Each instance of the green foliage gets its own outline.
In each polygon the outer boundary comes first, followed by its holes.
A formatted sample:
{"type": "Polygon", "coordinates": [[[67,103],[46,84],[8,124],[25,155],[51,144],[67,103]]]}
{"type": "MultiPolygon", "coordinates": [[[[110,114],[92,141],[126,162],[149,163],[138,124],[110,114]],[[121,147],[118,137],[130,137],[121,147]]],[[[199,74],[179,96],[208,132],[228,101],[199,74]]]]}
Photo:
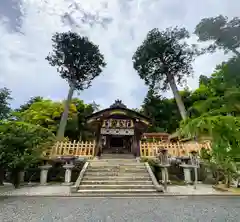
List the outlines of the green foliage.
{"type": "Polygon", "coordinates": [[[52,38],[53,46],[53,52],[49,54],[46,58],[52,66],[56,66],[58,71],[62,78],[66,80],[73,85],[75,89],[82,90],[87,88],[91,85],[91,81],[101,73],[103,68],[106,66],[103,55],[99,52],[99,47],[93,43],[89,41],[88,37],[81,37],[76,33],[68,31],[70,32],[58,33],[54,34],[52,38]]]}
{"type": "MultiPolygon", "coordinates": [[[[58,127],[60,120],[62,114],[64,109],[64,105],[63,102],[54,102],[50,100],[43,100],[32,103],[29,108],[22,112],[16,112],[15,115],[22,121],[24,121],[32,124],[39,125],[48,129],[55,133],[58,127]]],[[[71,104],[70,108],[69,119],[73,118],[77,115],[77,111],[75,106],[71,104]]]]}
{"type": "Polygon", "coordinates": [[[207,114],[205,114],[197,118],[191,119],[186,120],[181,123],[181,130],[182,134],[188,137],[201,136],[207,136],[212,137],[214,141],[218,142],[221,141],[225,141],[226,143],[230,143],[232,147],[233,146],[238,150],[237,146],[239,145],[238,143],[240,140],[240,119],[239,117],[227,116],[223,116],[219,115],[215,116],[210,116],[207,114]]]}
{"type": "Polygon", "coordinates": [[[215,42],[212,44],[210,44],[206,51],[211,52],[215,52],[216,49],[222,49],[226,52],[232,51],[233,52],[237,55],[239,56],[240,54],[237,50],[240,46],[240,19],[237,17],[232,18],[234,19],[228,20],[228,17],[222,15],[218,15],[220,16],[207,18],[202,19],[198,25],[196,26],[194,34],[195,33],[198,37],[200,42],[201,41],[207,41],[212,40],[215,42]]]}
{"type": "Polygon", "coordinates": [[[5,119],[9,116],[11,109],[9,103],[9,102],[12,98],[11,99],[10,93],[11,93],[9,89],[5,88],[1,88],[3,89],[0,89],[0,120],[4,120],[5,119]]]}
{"type": "Polygon", "coordinates": [[[200,75],[199,80],[199,86],[203,85],[206,86],[208,85],[211,79],[211,78],[208,77],[204,75],[200,75]]]}
{"type": "Polygon", "coordinates": [[[183,121],[181,127],[181,131],[182,135],[189,137],[200,136],[208,136],[212,138],[212,147],[207,159],[205,154],[205,157],[208,166],[213,170],[213,169],[225,177],[225,181],[228,186],[230,185],[231,178],[236,177],[238,169],[236,159],[240,157],[240,118],[232,116],[224,116],[218,115],[214,116],[210,116],[207,114],[206,114],[194,119],[190,119],[183,121]]]}
{"type": "Polygon", "coordinates": [[[38,102],[40,102],[44,100],[43,97],[38,96],[30,98],[30,100],[26,103],[22,105],[17,109],[14,111],[19,112],[23,112],[28,109],[29,109],[32,104],[38,102]]]}
{"type": "Polygon", "coordinates": [[[99,106],[95,103],[94,102],[90,104],[85,104],[83,101],[76,98],[72,99],[72,104],[74,104],[76,108],[77,112],[77,116],[68,122],[68,123],[65,134],[70,138],[74,140],[86,140],[91,138],[92,134],[88,128],[87,127],[86,120],[86,116],[88,116],[97,111],[99,106]]]}
{"type": "Polygon", "coordinates": [[[233,57],[226,61],[216,67],[216,72],[213,76],[215,77],[212,80],[212,85],[217,86],[221,86],[223,90],[227,88],[238,87],[236,88],[240,87],[240,78],[239,74],[240,70],[240,57],[233,57]]]}
{"type": "Polygon", "coordinates": [[[172,133],[178,128],[181,117],[178,110],[175,100],[171,99],[164,98],[160,96],[152,89],[150,89],[146,97],[142,106],[143,112],[143,114],[149,117],[152,121],[152,125],[153,126],[149,127],[148,132],[167,132],[172,133]]]}
{"type": "MultiPolygon", "coordinates": [[[[51,131],[56,134],[60,122],[61,116],[64,110],[64,101],[59,102],[41,98],[40,100],[36,99],[34,103],[32,98],[30,101],[23,105],[16,111],[12,113],[12,119],[17,119],[18,121],[22,121],[36,125],[39,125],[51,131]]],[[[70,105],[67,125],[66,127],[65,136],[72,140],[79,140],[80,138],[86,140],[91,134],[87,128],[86,125],[85,117],[91,114],[97,110],[98,105],[94,103],[90,104],[86,104],[81,100],[77,98],[73,98],[70,105]]]]}
{"type": "Polygon", "coordinates": [[[44,150],[53,143],[55,138],[53,134],[48,130],[42,127],[22,122],[12,121],[1,123],[0,128],[0,164],[3,168],[8,169],[23,169],[34,163],[39,160],[44,150]]]}

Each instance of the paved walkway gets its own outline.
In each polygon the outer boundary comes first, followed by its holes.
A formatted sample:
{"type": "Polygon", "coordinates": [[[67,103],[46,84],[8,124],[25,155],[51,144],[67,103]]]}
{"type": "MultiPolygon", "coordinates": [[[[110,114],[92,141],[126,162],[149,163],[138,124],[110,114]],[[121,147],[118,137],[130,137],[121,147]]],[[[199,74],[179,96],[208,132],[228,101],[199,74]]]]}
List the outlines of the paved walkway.
{"type": "Polygon", "coordinates": [[[213,195],[222,194],[224,193],[220,191],[216,191],[216,190],[212,188],[212,185],[200,184],[198,184],[197,187],[197,189],[194,189],[194,187],[190,185],[188,186],[173,186],[175,185],[168,186],[168,194],[179,195],[213,195]]]}
{"type": "Polygon", "coordinates": [[[28,187],[24,187],[17,189],[12,190],[5,192],[1,192],[0,195],[3,196],[69,196],[70,194],[70,187],[68,186],[55,185],[51,185],[49,186],[40,186],[28,187]]]}
{"type": "MultiPolygon", "coordinates": [[[[0,192],[1,197],[2,196],[67,196],[71,195],[69,186],[53,185],[50,185],[46,186],[41,186],[27,187],[23,187],[18,189],[14,189],[7,191],[0,192]]],[[[193,186],[168,186],[168,192],[164,194],[175,195],[211,195],[223,194],[222,192],[214,190],[211,185],[198,184],[196,191],[193,186]]],[[[159,193],[160,195],[163,193],[159,193]]]]}
{"type": "Polygon", "coordinates": [[[0,201],[0,221],[5,222],[92,222],[154,222],[212,222],[240,222],[240,211],[239,209],[240,197],[220,197],[186,196],[186,198],[178,197],[175,196],[169,197],[162,196],[158,198],[83,198],[53,197],[14,197],[6,198],[0,201]]]}

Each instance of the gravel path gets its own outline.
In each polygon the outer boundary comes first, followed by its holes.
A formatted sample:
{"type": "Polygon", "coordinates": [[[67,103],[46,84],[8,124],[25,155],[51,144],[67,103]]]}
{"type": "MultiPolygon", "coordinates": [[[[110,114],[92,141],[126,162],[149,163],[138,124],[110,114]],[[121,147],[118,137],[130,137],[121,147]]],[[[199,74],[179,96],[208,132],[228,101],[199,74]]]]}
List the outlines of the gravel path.
{"type": "Polygon", "coordinates": [[[114,221],[119,222],[123,221],[150,222],[176,222],[180,221],[187,222],[195,222],[200,221],[206,222],[210,221],[223,222],[229,221],[240,222],[240,197],[174,197],[146,198],[91,198],[63,197],[59,198],[55,197],[13,197],[5,198],[0,199],[0,222],[38,222],[43,221],[50,222],[54,221],[79,222],[83,221],[90,222],[110,222],[114,221]]]}

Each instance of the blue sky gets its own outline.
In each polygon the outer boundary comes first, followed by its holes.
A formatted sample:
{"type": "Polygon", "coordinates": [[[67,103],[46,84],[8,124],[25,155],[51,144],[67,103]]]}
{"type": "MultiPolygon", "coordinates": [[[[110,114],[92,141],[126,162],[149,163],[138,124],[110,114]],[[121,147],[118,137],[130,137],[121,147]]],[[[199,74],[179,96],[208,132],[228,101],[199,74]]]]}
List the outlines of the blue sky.
{"type": "MultiPolygon", "coordinates": [[[[51,37],[54,32],[59,31],[75,30],[82,35],[87,35],[94,42],[99,45],[101,51],[105,56],[107,66],[102,74],[94,80],[91,88],[75,95],[87,102],[95,101],[103,107],[107,107],[117,99],[122,99],[127,106],[133,108],[140,106],[146,93],[147,89],[143,82],[133,68],[131,58],[137,47],[144,39],[148,31],[155,27],[161,29],[171,26],[184,26],[192,33],[196,24],[203,18],[222,14],[230,17],[239,16],[240,0],[204,0],[200,1],[190,0],[108,0],[0,0],[0,87],[9,87],[15,100],[11,104],[16,107],[28,100],[32,96],[42,96],[53,99],[65,99],[68,87],[65,81],[61,79],[55,69],[49,65],[45,58],[51,50],[51,37]],[[90,24],[86,23],[86,19],[90,20],[90,24]]],[[[198,86],[198,78],[200,74],[210,75],[217,64],[226,59],[230,55],[225,55],[220,51],[212,55],[205,55],[198,58],[194,63],[194,78],[188,79],[187,84],[191,90],[198,86]]],[[[164,96],[171,96],[171,92],[166,92],[164,96]]],[[[191,41],[195,41],[194,36],[191,41]]]]}

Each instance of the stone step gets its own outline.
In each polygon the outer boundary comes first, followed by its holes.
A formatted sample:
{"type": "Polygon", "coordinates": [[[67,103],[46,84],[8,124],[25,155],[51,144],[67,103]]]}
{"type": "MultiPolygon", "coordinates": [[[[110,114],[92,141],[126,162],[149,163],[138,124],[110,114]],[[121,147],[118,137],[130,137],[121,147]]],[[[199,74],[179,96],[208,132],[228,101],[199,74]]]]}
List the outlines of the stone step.
{"type": "Polygon", "coordinates": [[[116,172],[92,172],[86,171],[84,175],[87,176],[103,176],[101,177],[110,176],[128,176],[128,177],[140,175],[143,176],[147,176],[150,174],[147,171],[143,172],[142,171],[136,172],[137,171],[133,172],[120,172],[122,171],[116,172]]]}
{"type": "Polygon", "coordinates": [[[146,181],[151,181],[151,179],[150,175],[142,175],[126,176],[106,176],[102,177],[104,176],[88,175],[89,176],[84,175],[83,180],[84,181],[114,181],[118,180],[116,181],[143,181],[141,180],[146,181]]]}
{"type": "Polygon", "coordinates": [[[162,193],[156,192],[157,191],[153,192],[146,192],[148,193],[142,192],[126,192],[116,193],[111,192],[111,193],[106,192],[96,193],[88,193],[90,192],[84,193],[80,192],[76,193],[77,196],[82,197],[90,197],[88,198],[96,197],[100,197],[121,198],[137,198],[141,197],[146,198],[150,198],[148,197],[154,198],[154,197],[158,198],[162,193]]]}
{"type": "Polygon", "coordinates": [[[84,185],[99,184],[116,185],[120,185],[125,184],[123,185],[127,184],[126,185],[130,184],[134,185],[135,184],[144,184],[151,185],[153,184],[152,181],[148,180],[84,180],[80,183],[84,185]]]}
{"type": "Polygon", "coordinates": [[[129,154],[112,154],[108,153],[110,154],[103,154],[100,158],[100,160],[105,159],[126,159],[124,160],[128,159],[137,161],[136,160],[136,159],[133,155],[129,154]]]}
{"type": "Polygon", "coordinates": [[[145,167],[145,165],[140,163],[139,164],[133,163],[124,163],[126,164],[122,163],[100,163],[102,164],[96,163],[91,163],[90,162],[89,167],[145,167]]]}
{"type": "Polygon", "coordinates": [[[89,189],[83,190],[85,189],[79,189],[78,192],[79,193],[85,194],[92,193],[98,194],[105,195],[108,193],[109,194],[111,193],[117,195],[115,194],[120,194],[125,193],[123,194],[130,193],[132,194],[135,193],[137,197],[139,193],[150,193],[157,192],[155,188],[150,188],[152,189],[89,189]]]}
{"type": "Polygon", "coordinates": [[[81,185],[79,186],[79,190],[86,190],[91,189],[91,190],[95,189],[99,190],[104,189],[111,190],[109,189],[115,190],[124,189],[128,190],[139,189],[150,189],[154,188],[153,184],[121,184],[89,184],[91,185],[87,184],[89,185],[81,185]]]}
{"type": "Polygon", "coordinates": [[[119,160],[115,161],[107,160],[109,161],[90,161],[90,164],[106,164],[121,165],[129,164],[132,165],[142,165],[144,164],[140,162],[130,161],[123,161],[119,160]]]}
{"type": "Polygon", "coordinates": [[[93,168],[99,168],[97,169],[106,168],[131,168],[136,169],[134,168],[143,169],[147,167],[144,165],[128,165],[130,164],[124,165],[116,165],[104,164],[98,165],[100,164],[89,164],[88,169],[93,168]]]}
{"type": "Polygon", "coordinates": [[[104,158],[105,159],[94,159],[89,161],[92,162],[99,162],[99,163],[103,162],[101,163],[108,162],[123,163],[137,163],[137,160],[135,159],[125,159],[121,158],[115,159],[117,158],[112,159],[108,159],[104,158]]]}
{"type": "Polygon", "coordinates": [[[147,169],[145,168],[94,168],[90,167],[92,168],[87,169],[87,172],[134,172],[132,173],[137,172],[135,173],[143,172],[147,172],[147,169]]]}

